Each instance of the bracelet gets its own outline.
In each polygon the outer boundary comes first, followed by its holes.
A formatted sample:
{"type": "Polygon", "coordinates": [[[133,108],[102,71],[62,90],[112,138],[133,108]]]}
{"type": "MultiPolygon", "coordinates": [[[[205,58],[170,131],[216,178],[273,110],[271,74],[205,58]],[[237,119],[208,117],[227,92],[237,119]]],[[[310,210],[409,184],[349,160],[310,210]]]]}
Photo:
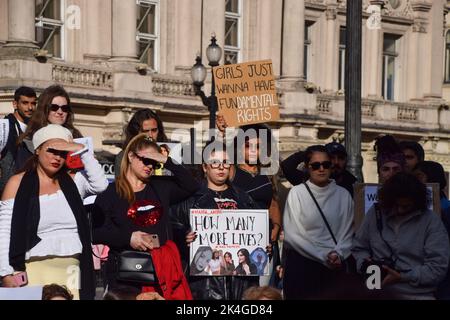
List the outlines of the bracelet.
{"type": "Polygon", "coordinates": [[[278,223],[272,222],[273,225],[277,225],[281,230],[281,225],[278,223]]]}

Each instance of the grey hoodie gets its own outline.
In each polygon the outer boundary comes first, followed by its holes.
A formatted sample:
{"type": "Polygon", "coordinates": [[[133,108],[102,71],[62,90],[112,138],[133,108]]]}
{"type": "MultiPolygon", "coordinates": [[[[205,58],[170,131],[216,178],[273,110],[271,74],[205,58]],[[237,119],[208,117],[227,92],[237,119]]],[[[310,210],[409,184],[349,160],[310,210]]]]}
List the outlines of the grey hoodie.
{"type": "Polygon", "coordinates": [[[450,249],[448,234],[438,215],[431,211],[416,211],[401,219],[397,219],[394,215],[387,212],[382,212],[382,239],[377,226],[375,209],[373,206],[366,215],[360,228],[354,238],[352,252],[357,262],[357,267],[359,271],[364,260],[370,257],[377,260],[391,257],[396,260],[395,269],[400,272],[403,281],[388,286],[394,293],[409,295],[432,295],[438,285],[445,277],[449,263],[450,249]]]}

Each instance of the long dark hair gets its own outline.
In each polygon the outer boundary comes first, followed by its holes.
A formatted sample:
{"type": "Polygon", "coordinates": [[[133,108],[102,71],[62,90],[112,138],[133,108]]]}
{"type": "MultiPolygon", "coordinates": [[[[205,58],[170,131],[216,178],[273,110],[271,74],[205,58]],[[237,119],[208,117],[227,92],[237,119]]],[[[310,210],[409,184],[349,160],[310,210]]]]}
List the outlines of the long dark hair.
{"type": "Polygon", "coordinates": [[[422,211],[426,210],[428,206],[427,189],[425,185],[415,176],[409,173],[399,172],[386,181],[378,193],[379,201],[380,205],[385,209],[390,210],[394,208],[398,199],[405,198],[413,200],[414,208],[422,211]]]}
{"type": "MultiPolygon", "coordinates": [[[[22,143],[25,138],[32,139],[32,137],[36,131],[48,125],[49,124],[48,119],[49,111],[50,113],[49,107],[55,97],[64,97],[67,101],[68,105],[70,105],[70,98],[68,94],[62,86],[58,85],[53,85],[46,88],[39,97],[37,106],[28,124],[25,132],[19,136],[18,140],[18,144],[22,143]]],[[[73,124],[74,118],[74,114],[71,108],[67,115],[66,122],[62,126],[66,128],[71,131],[73,138],[78,138],[83,137],[79,130],[76,129],[73,124]]]]}
{"type": "MultiPolygon", "coordinates": [[[[243,248],[239,250],[238,250],[237,254],[238,256],[240,251],[243,255],[244,255],[246,260],[245,262],[248,264],[250,264],[251,263],[249,251],[247,249],[243,248]]],[[[240,262],[239,264],[241,264],[240,262]]]]}
{"type": "Polygon", "coordinates": [[[158,131],[157,142],[164,142],[168,141],[167,137],[164,131],[164,128],[162,122],[159,117],[155,112],[150,109],[141,109],[136,112],[130,120],[124,129],[125,139],[123,145],[123,149],[127,146],[131,139],[140,133],[142,129],[143,122],[150,119],[154,119],[157,123],[158,131]]]}

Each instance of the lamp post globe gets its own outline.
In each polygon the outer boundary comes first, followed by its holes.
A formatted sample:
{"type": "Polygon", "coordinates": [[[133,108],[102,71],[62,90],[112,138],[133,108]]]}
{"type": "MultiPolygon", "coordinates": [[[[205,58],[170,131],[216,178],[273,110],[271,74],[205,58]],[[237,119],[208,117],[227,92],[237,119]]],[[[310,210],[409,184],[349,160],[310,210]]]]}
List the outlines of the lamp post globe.
{"type": "Polygon", "coordinates": [[[191,70],[191,78],[195,87],[202,87],[207,76],[207,71],[205,67],[201,62],[201,58],[198,54],[196,58],[196,62],[193,66],[191,70]]]}
{"type": "Polygon", "coordinates": [[[209,46],[207,47],[206,54],[210,66],[213,67],[218,66],[220,61],[222,57],[222,51],[221,46],[217,45],[217,41],[215,35],[213,34],[211,38],[211,42],[209,46]]]}

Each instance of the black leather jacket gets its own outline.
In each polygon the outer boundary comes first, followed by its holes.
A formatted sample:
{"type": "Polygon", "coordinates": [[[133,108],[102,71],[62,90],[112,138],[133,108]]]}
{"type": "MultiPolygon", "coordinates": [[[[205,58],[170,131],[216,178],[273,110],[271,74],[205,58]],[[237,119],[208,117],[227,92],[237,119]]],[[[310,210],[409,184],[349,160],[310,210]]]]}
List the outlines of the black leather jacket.
{"type": "MultiPolygon", "coordinates": [[[[241,300],[244,291],[248,288],[252,286],[258,285],[259,277],[257,276],[242,277],[238,276],[189,276],[189,250],[185,241],[185,235],[191,229],[189,218],[190,209],[216,209],[217,205],[214,200],[215,193],[208,188],[205,182],[198,192],[187,200],[171,208],[171,216],[173,229],[176,241],[180,251],[185,272],[188,279],[193,296],[195,300],[241,300]]],[[[232,198],[237,202],[239,209],[258,209],[257,205],[246,192],[230,184],[230,186],[233,196],[232,198]]]]}

